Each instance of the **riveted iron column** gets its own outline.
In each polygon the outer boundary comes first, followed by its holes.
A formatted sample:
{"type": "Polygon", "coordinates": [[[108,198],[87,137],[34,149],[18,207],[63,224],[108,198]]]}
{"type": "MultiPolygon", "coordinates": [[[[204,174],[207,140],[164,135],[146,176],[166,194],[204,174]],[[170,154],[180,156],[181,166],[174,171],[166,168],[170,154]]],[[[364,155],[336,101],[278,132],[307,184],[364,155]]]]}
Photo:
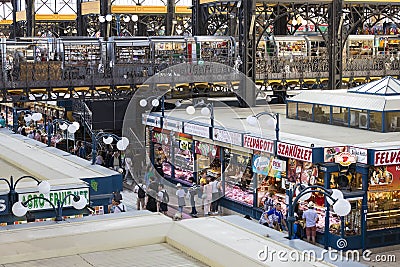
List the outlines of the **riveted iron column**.
{"type": "Polygon", "coordinates": [[[26,1],[26,36],[28,37],[32,37],[34,34],[35,16],[35,2],[30,0],[28,1],[26,1]]]}
{"type": "Polygon", "coordinates": [[[173,32],[172,32],[174,28],[173,26],[173,22],[175,15],[175,0],[168,0],[167,3],[167,7],[166,22],[165,20],[166,26],[165,24],[166,34],[168,36],[173,35],[173,32]]]}
{"type": "Polygon", "coordinates": [[[87,35],[86,31],[84,34],[84,29],[85,29],[83,25],[82,8],[82,0],[77,0],[76,7],[77,18],[76,19],[77,35],[80,36],[85,36],[87,35]]]}
{"type": "Polygon", "coordinates": [[[192,0],[192,34],[193,36],[200,35],[206,35],[207,33],[207,27],[205,19],[204,21],[205,13],[205,9],[200,4],[200,0],[192,0]]]}
{"type": "Polygon", "coordinates": [[[329,6],[329,11],[328,9],[329,16],[328,37],[329,41],[328,45],[329,57],[329,78],[328,89],[337,89],[341,88],[342,78],[342,35],[343,21],[342,14],[343,0],[334,0],[329,6]]]}
{"type": "MultiPolygon", "coordinates": [[[[239,54],[241,58],[242,62],[240,70],[248,77],[253,81],[255,81],[255,49],[256,51],[255,45],[256,41],[255,30],[256,26],[255,11],[255,0],[243,0],[241,5],[239,8],[239,54]]],[[[250,106],[255,106],[255,86],[253,86],[246,81],[248,79],[244,79],[240,82],[239,95],[239,103],[241,107],[250,106]]]]}
{"type": "Polygon", "coordinates": [[[12,38],[10,39],[15,39],[17,36],[17,23],[16,19],[17,5],[17,0],[12,0],[12,21],[13,19],[12,26],[12,38]]]}
{"type": "MultiPolygon", "coordinates": [[[[109,14],[109,0],[100,0],[100,15],[104,17],[108,14],[109,14]]],[[[100,23],[100,32],[102,37],[108,37],[108,26],[109,22],[105,21],[104,23],[100,23]]]]}

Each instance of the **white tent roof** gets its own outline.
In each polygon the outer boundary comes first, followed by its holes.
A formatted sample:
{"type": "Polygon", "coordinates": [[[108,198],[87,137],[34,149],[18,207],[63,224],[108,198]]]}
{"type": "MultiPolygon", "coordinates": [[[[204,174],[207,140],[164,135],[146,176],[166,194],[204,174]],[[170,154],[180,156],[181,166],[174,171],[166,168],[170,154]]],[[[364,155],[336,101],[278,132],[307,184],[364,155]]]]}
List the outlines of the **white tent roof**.
{"type": "Polygon", "coordinates": [[[400,95],[400,81],[390,76],[385,77],[379,80],[375,81],[352,88],[348,90],[348,92],[355,93],[363,94],[384,95],[400,95]]]}
{"type": "Polygon", "coordinates": [[[363,110],[380,111],[400,111],[400,81],[390,77],[384,77],[386,78],[347,90],[316,90],[304,91],[290,99],[290,101],[309,103],[324,105],[346,107],[363,110]]]}

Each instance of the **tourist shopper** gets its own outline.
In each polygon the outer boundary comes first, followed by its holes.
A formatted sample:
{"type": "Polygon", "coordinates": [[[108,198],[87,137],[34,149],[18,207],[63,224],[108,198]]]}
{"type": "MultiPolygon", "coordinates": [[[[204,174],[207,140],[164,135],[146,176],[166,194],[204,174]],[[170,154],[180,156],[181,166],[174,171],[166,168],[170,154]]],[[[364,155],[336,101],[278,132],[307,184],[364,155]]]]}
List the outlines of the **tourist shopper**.
{"type": "Polygon", "coordinates": [[[180,183],[179,182],[176,186],[177,188],[176,195],[178,198],[178,211],[181,213],[183,213],[183,209],[186,204],[185,203],[185,196],[186,194],[180,183]]]}
{"type": "Polygon", "coordinates": [[[308,204],[308,210],[304,211],[302,217],[306,222],[306,233],[307,241],[310,242],[310,239],[312,243],[315,244],[316,234],[316,224],[318,221],[318,215],[316,211],[314,209],[314,204],[311,200],[308,204]]]}
{"type": "Polygon", "coordinates": [[[142,179],[139,179],[138,183],[137,184],[134,189],[134,193],[138,194],[137,195],[137,210],[144,209],[145,209],[145,200],[147,187],[143,183],[142,179]]]}

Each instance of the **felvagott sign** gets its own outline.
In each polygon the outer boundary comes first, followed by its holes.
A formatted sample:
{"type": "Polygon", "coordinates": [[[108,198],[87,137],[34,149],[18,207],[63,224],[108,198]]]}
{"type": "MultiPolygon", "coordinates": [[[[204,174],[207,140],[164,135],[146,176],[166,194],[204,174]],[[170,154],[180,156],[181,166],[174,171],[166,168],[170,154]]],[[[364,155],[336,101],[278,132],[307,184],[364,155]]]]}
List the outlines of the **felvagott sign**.
{"type": "MultiPolygon", "coordinates": [[[[48,194],[40,194],[36,192],[28,193],[20,193],[18,196],[19,201],[24,202],[35,197],[36,196],[40,196],[48,199],[55,206],[57,206],[57,202],[63,200],[68,194],[72,194],[77,195],[84,198],[89,202],[89,188],[79,188],[75,189],[68,189],[64,190],[52,191],[48,194]]],[[[27,204],[28,210],[38,210],[51,209],[52,207],[48,202],[42,199],[34,199],[27,204]]],[[[65,199],[64,207],[68,207],[72,206],[72,196],[65,199]]]]}

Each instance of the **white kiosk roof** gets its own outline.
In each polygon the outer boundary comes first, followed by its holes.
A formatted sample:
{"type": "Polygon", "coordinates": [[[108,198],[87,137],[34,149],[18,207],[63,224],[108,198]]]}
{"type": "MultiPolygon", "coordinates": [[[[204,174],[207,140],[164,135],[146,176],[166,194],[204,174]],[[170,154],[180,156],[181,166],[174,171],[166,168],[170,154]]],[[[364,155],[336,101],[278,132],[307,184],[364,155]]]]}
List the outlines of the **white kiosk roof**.
{"type": "Polygon", "coordinates": [[[400,111],[400,81],[389,76],[377,81],[355,87],[348,90],[316,90],[304,91],[290,99],[290,101],[298,102],[311,103],[323,105],[335,106],[365,110],[378,111],[400,111]]]}
{"type": "MultiPolygon", "coordinates": [[[[91,165],[90,161],[81,158],[53,147],[47,147],[47,145],[24,136],[18,134],[14,134],[6,129],[0,129],[0,142],[1,146],[0,155],[0,159],[8,164],[13,168],[23,170],[26,174],[31,175],[41,180],[50,180],[76,178],[82,179],[109,176],[114,175],[117,173],[101,166],[91,165]]],[[[12,176],[18,178],[18,172],[12,176]]]]}

